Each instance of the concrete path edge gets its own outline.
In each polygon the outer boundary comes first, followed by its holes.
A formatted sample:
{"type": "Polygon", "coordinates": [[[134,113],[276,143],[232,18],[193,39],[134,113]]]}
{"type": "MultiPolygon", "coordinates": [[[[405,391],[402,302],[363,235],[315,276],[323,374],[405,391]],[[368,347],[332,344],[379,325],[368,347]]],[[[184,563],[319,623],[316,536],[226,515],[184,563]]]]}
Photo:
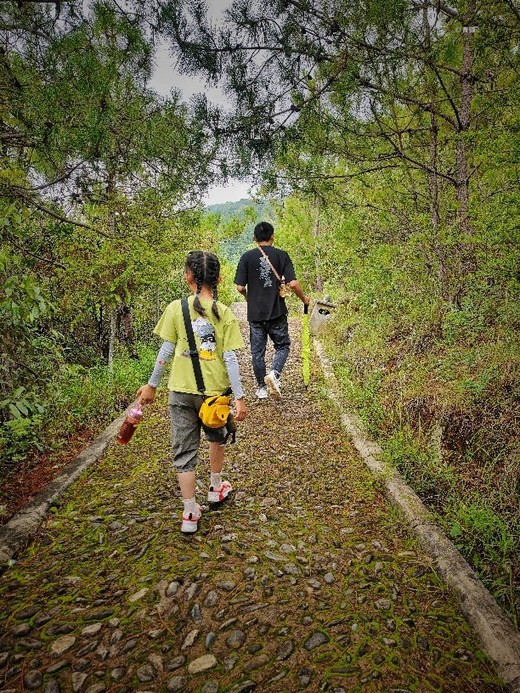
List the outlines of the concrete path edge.
{"type": "Polygon", "coordinates": [[[126,416],[126,411],[117,418],[92,441],[90,445],[63,468],[62,472],[39,493],[21,510],[17,513],[4,525],[0,526],[0,570],[4,570],[15,555],[27,545],[32,535],[34,535],[50,509],[69,486],[75,482],[85,471],[102,457],[106,449],[117,433],[126,416]]]}
{"type": "Polygon", "coordinates": [[[457,549],[436,524],[432,515],[417,495],[404,481],[397,471],[378,458],[383,451],[377,444],[367,439],[359,418],[353,413],[345,413],[339,402],[339,387],[331,364],[319,339],[314,338],[314,344],[329,391],[329,397],[339,411],[342,424],[365,463],[375,475],[382,479],[389,497],[401,510],[424,548],[434,560],[441,576],[457,597],[461,610],[478,637],[484,650],[496,666],[499,675],[505,683],[509,693],[520,693],[520,634],[513,624],[478,578],[473,570],[457,549]]]}

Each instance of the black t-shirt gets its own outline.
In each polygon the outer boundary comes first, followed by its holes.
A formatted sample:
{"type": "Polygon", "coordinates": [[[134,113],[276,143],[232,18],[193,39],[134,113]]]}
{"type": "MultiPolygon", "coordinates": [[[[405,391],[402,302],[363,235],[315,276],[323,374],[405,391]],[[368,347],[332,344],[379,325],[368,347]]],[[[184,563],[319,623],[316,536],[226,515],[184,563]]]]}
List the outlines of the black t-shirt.
{"type": "MultiPolygon", "coordinates": [[[[279,296],[279,283],[269,264],[259,249],[255,248],[244,253],[239,260],[235,277],[235,284],[242,286],[247,286],[247,318],[249,322],[275,319],[288,312],[284,299],[279,296]]],[[[269,245],[262,245],[263,250],[273,265],[280,277],[284,276],[287,283],[296,279],[294,268],[288,253],[284,251],[269,245]]]]}

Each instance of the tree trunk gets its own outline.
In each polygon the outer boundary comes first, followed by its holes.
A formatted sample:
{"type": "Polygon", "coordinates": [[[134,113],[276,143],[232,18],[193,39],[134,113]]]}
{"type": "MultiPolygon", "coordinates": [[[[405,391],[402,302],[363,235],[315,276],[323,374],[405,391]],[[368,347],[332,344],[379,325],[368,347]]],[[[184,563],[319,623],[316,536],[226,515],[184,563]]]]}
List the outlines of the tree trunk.
{"type": "MultiPolygon", "coordinates": [[[[445,253],[439,238],[441,222],[439,195],[439,177],[437,172],[439,144],[438,140],[439,130],[436,113],[435,104],[434,82],[430,78],[428,87],[431,94],[429,164],[430,172],[428,178],[430,198],[430,213],[431,217],[433,250],[437,263],[437,274],[441,296],[445,299],[449,299],[448,279],[445,253]]],[[[427,51],[431,50],[431,28],[427,5],[423,9],[423,29],[425,37],[425,42],[427,51]]]]}
{"type": "Polygon", "coordinates": [[[117,333],[117,310],[115,307],[111,310],[110,317],[110,330],[109,334],[108,357],[107,361],[109,374],[113,372],[113,365],[115,349],[115,345],[117,333]]]}
{"type": "Polygon", "coordinates": [[[471,111],[474,85],[473,68],[474,60],[473,35],[475,30],[476,12],[476,0],[468,0],[462,22],[463,60],[461,75],[461,97],[459,113],[459,129],[456,148],[456,184],[460,226],[463,236],[469,240],[471,229],[469,206],[469,174],[468,155],[466,141],[466,135],[471,125],[471,111]]]}
{"type": "Polygon", "coordinates": [[[135,349],[135,337],[133,325],[133,314],[131,306],[127,304],[122,304],[119,309],[119,321],[121,338],[127,349],[131,359],[139,359],[135,349]]]}
{"type": "MultiPolygon", "coordinates": [[[[116,304],[110,311],[110,319],[109,338],[107,362],[109,374],[113,372],[113,364],[115,349],[115,345],[117,337],[118,317],[118,308],[116,304]]],[[[107,221],[108,230],[111,236],[116,237],[116,217],[113,209],[109,209],[107,221]]],[[[109,171],[106,184],[106,196],[108,200],[115,189],[115,175],[113,172],[109,171]]]]}
{"type": "Polygon", "coordinates": [[[461,233],[461,244],[459,273],[459,285],[456,289],[453,299],[455,304],[460,307],[465,291],[464,279],[475,267],[474,249],[471,240],[472,226],[470,216],[470,181],[468,157],[468,149],[466,138],[471,125],[472,100],[474,89],[473,67],[474,63],[474,38],[476,15],[476,0],[467,0],[464,13],[462,17],[462,31],[463,53],[461,76],[460,80],[461,92],[459,114],[459,127],[456,148],[456,192],[457,196],[459,224],[461,233]]]}
{"type": "Polygon", "coordinates": [[[441,295],[443,299],[449,300],[448,276],[445,252],[440,237],[440,231],[441,223],[439,204],[439,179],[437,174],[438,156],[438,127],[434,112],[431,117],[430,130],[430,162],[431,172],[429,176],[429,183],[432,232],[433,248],[437,262],[437,276],[441,295]]]}

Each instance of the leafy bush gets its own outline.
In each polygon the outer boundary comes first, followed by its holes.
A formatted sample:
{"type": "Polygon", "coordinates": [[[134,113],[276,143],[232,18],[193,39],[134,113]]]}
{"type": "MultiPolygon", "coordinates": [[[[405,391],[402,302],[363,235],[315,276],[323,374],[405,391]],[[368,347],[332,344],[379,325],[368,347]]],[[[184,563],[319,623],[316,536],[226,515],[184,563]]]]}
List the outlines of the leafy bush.
{"type": "Polygon", "coordinates": [[[56,375],[51,388],[46,394],[46,402],[34,400],[34,395],[18,389],[9,400],[5,400],[2,405],[11,409],[16,400],[18,414],[0,424],[0,477],[5,477],[18,464],[38,452],[59,450],[64,440],[86,429],[93,435],[122,412],[132,400],[139,386],[146,382],[154,366],[156,350],[153,346],[140,346],[138,350],[139,360],[129,359],[125,356],[115,357],[112,374],[106,366],[87,368],[77,365],[64,365],[56,375]],[[13,398],[16,393],[19,399],[13,398]]]}
{"type": "Polygon", "coordinates": [[[105,365],[87,369],[77,365],[66,366],[58,381],[57,394],[49,408],[48,415],[49,429],[59,436],[68,435],[82,428],[92,428],[97,429],[118,415],[132,400],[139,386],[146,382],[153,368],[156,352],[153,346],[138,346],[138,359],[129,359],[125,356],[115,356],[112,374],[105,365]]]}
{"type": "Polygon", "coordinates": [[[0,425],[0,478],[4,477],[6,473],[20,462],[26,459],[29,453],[34,450],[41,450],[42,446],[40,440],[43,420],[41,415],[14,418],[0,425]]]}

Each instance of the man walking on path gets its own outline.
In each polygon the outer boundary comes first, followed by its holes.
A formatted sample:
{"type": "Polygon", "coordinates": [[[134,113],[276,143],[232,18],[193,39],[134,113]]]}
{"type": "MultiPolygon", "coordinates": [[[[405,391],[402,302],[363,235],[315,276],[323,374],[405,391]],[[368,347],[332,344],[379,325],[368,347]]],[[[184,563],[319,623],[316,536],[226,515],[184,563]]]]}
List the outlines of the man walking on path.
{"type": "Polygon", "coordinates": [[[236,288],[247,300],[247,317],[250,328],[250,340],[253,369],[258,386],[256,393],[257,398],[264,399],[270,394],[277,399],[281,399],[281,387],[280,378],[289,354],[290,344],[287,315],[288,311],[285,300],[280,294],[280,284],[284,282],[304,304],[308,305],[311,299],[304,294],[296,276],[292,261],[288,253],[273,246],[274,238],[274,229],[271,223],[263,221],[256,225],[254,231],[254,239],[258,247],[245,252],[239,260],[235,277],[236,288]],[[275,350],[271,370],[267,373],[265,355],[268,337],[272,342],[275,350]]]}

